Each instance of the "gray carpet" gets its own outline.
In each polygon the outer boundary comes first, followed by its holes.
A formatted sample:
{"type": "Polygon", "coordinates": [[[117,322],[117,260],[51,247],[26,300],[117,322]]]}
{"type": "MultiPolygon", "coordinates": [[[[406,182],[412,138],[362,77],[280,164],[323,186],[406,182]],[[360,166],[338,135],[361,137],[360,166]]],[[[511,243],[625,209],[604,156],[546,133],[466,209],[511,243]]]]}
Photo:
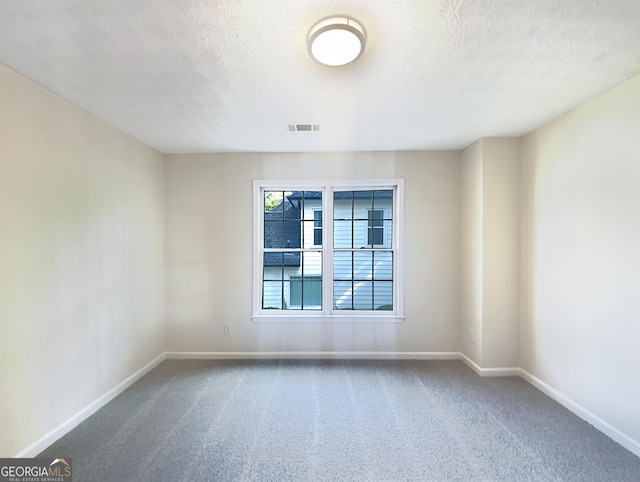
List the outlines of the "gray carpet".
{"type": "Polygon", "coordinates": [[[519,378],[480,378],[458,361],[166,361],[117,398],[39,455],[45,457],[72,457],[75,481],[118,481],[335,480],[497,480],[640,481],[640,459],[519,378]]]}

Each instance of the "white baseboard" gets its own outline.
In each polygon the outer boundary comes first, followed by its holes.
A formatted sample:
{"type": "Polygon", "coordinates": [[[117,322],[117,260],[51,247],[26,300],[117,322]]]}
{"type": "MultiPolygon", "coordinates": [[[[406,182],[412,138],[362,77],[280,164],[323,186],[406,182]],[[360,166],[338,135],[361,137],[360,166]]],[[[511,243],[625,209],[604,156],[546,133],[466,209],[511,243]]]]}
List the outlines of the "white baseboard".
{"type": "Polygon", "coordinates": [[[593,426],[619,444],[640,458],[640,442],[635,440],[577,403],[564,395],[549,385],[523,369],[519,369],[522,378],[554,400],[593,426]]]}
{"type": "Polygon", "coordinates": [[[16,458],[30,458],[34,457],[92,415],[109,402],[119,395],[163,361],[165,360],[167,354],[163,353],[136,372],[121,382],[102,396],[42,437],[14,456],[16,458]]]}
{"type": "Polygon", "coordinates": [[[520,369],[516,367],[506,368],[482,368],[472,360],[462,353],[459,353],[459,358],[477,374],[482,377],[493,377],[516,376],[520,376],[520,369]]]}
{"type": "Polygon", "coordinates": [[[460,358],[459,352],[391,352],[369,351],[347,351],[337,352],[317,351],[313,352],[309,351],[270,351],[268,352],[166,352],[166,359],[376,359],[399,360],[403,359],[434,360],[456,360],[460,358]]]}

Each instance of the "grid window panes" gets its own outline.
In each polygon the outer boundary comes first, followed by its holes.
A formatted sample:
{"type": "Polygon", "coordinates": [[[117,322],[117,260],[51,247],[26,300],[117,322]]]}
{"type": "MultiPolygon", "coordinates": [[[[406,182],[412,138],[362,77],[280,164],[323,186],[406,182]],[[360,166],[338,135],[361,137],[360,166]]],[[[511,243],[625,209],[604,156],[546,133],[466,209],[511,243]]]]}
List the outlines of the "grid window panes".
{"type": "Polygon", "coordinates": [[[313,183],[304,181],[300,183],[261,181],[254,181],[255,202],[254,235],[255,254],[254,261],[255,285],[253,319],[276,320],[320,320],[353,321],[370,318],[397,321],[403,318],[401,277],[402,253],[398,248],[400,241],[403,180],[362,182],[342,181],[313,183]]]}
{"type": "Polygon", "coordinates": [[[322,217],[318,218],[316,212],[322,213],[322,191],[284,191],[268,190],[263,193],[262,206],[263,210],[262,283],[262,310],[322,310],[323,255],[322,246],[322,217]]]}
{"type": "Polygon", "coordinates": [[[393,310],[394,256],[392,243],[393,211],[393,190],[387,189],[370,190],[334,191],[333,199],[333,309],[338,310],[389,311],[393,310]]]}

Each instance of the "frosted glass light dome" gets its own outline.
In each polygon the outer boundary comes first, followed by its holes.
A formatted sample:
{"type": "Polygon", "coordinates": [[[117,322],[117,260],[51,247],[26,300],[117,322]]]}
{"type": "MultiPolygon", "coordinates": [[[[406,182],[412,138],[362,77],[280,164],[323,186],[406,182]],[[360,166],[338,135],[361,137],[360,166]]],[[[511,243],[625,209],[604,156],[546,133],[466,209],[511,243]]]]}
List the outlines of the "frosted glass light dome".
{"type": "Polygon", "coordinates": [[[361,57],[364,52],[366,36],[363,27],[353,19],[346,17],[333,17],[324,20],[315,25],[311,30],[308,37],[308,50],[311,57],[321,64],[332,67],[337,67],[351,64],[361,57]]]}

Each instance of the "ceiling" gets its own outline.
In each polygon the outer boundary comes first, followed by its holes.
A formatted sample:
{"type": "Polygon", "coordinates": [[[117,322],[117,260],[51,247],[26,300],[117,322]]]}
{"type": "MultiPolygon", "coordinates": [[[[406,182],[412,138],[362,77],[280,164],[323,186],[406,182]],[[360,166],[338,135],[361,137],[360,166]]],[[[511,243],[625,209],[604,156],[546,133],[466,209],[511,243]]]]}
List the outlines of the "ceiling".
{"type": "Polygon", "coordinates": [[[166,153],[191,152],[289,152],[460,149],[482,137],[522,135],[640,72],[640,0],[179,0],[3,0],[0,4],[0,62],[30,78],[154,148],[166,153]],[[305,37],[315,22],[333,13],[353,16],[367,31],[366,54],[355,64],[339,68],[325,68],[308,58],[305,37]],[[298,123],[320,124],[318,132],[288,132],[287,125],[298,123]]]}

